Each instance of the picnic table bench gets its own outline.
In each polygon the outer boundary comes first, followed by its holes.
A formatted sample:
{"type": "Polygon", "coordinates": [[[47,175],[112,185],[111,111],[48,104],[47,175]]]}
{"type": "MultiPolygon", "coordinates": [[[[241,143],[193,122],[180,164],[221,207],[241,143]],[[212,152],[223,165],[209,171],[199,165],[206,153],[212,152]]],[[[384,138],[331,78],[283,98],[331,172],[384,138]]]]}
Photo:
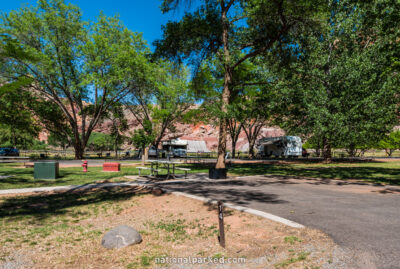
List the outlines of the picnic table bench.
{"type": "Polygon", "coordinates": [[[139,176],[141,176],[141,170],[150,170],[152,176],[153,175],[154,175],[158,173],[159,171],[158,169],[154,169],[151,167],[137,167],[139,172],[139,176]]]}
{"type": "Polygon", "coordinates": [[[153,160],[148,160],[149,163],[151,163],[151,168],[149,168],[153,171],[156,171],[158,176],[158,172],[161,166],[162,168],[167,170],[166,180],[167,179],[171,178],[169,177],[176,178],[175,170],[178,170],[185,171],[185,178],[187,177],[187,173],[192,169],[180,167],[176,167],[177,164],[182,164],[182,162],[165,161],[153,160]]]}
{"type": "Polygon", "coordinates": [[[190,171],[192,170],[188,168],[177,167],[174,169],[180,170],[185,172],[185,178],[187,178],[187,174],[189,170],[190,171]]]}

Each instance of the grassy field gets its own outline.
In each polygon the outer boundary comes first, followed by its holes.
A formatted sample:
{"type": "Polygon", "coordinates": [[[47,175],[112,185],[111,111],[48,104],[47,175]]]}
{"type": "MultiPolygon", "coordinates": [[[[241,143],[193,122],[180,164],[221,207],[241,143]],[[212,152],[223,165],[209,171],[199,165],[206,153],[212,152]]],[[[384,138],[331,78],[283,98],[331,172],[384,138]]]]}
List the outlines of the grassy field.
{"type": "Polygon", "coordinates": [[[247,164],[240,165],[236,165],[229,171],[233,175],[268,175],[289,176],[313,178],[333,179],[352,180],[360,180],[373,183],[400,185],[400,161],[395,161],[391,162],[371,162],[349,163],[333,163],[329,164],[317,163],[294,163],[272,164],[255,164],[251,165],[247,164]]]}
{"type": "MultiPolygon", "coordinates": [[[[0,164],[0,176],[13,176],[8,178],[0,178],[0,189],[23,188],[39,187],[54,186],[71,185],[84,184],[108,180],[106,181],[113,182],[126,181],[127,179],[123,176],[130,175],[138,175],[138,169],[132,166],[122,166],[121,171],[119,172],[103,172],[101,167],[89,167],[88,172],[84,173],[81,167],[75,167],[61,168],[59,169],[60,177],[55,180],[35,180],[33,176],[33,168],[25,168],[21,167],[21,164],[0,164]]],[[[205,172],[204,168],[200,168],[192,167],[192,173],[205,172]]],[[[144,170],[140,173],[143,175],[148,175],[150,170],[144,170]]],[[[176,173],[182,174],[185,172],[176,170],[176,173]]],[[[165,169],[162,173],[166,173],[165,169]]]]}
{"type": "MultiPolygon", "coordinates": [[[[331,238],[319,231],[311,229],[297,229],[234,210],[225,209],[226,248],[220,247],[217,240],[218,230],[218,212],[216,206],[185,198],[172,195],[152,196],[145,188],[119,188],[13,196],[0,196],[0,268],[154,268],[160,258],[175,257],[243,258],[245,263],[244,268],[321,268],[326,265],[335,268],[335,263],[347,258],[339,255],[337,247],[331,238]],[[123,249],[111,250],[104,249],[100,243],[105,232],[120,224],[132,226],[140,232],[144,242],[123,249]]],[[[208,264],[208,268],[212,268],[216,264],[208,264]]],[[[158,264],[163,268],[169,264],[158,264]]]]}
{"type": "MultiPolygon", "coordinates": [[[[349,163],[333,163],[329,164],[317,163],[306,163],[302,162],[288,163],[254,164],[235,164],[229,168],[229,175],[234,176],[257,175],[265,175],[288,176],[314,178],[351,180],[354,179],[374,183],[400,185],[400,161],[393,161],[391,162],[371,162],[349,163]]],[[[138,169],[132,166],[122,166],[121,172],[102,172],[102,167],[89,167],[89,172],[83,173],[81,167],[60,168],[60,177],[56,180],[34,180],[33,175],[33,168],[22,168],[20,164],[0,164],[0,177],[5,176],[13,176],[6,178],[0,178],[0,189],[22,188],[52,186],[84,184],[102,181],[117,182],[122,181],[126,181],[125,175],[138,175],[138,169]]],[[[207,173],[209,166],[194,164],[186,164],[185,166],[192,169],[189,173],[207,173]]],[[[149,174],[149,171],[144,170],[142,174],[149,174]]],[[[178,173],[183,173],[183,171],[175,171],[178,173]]]]}

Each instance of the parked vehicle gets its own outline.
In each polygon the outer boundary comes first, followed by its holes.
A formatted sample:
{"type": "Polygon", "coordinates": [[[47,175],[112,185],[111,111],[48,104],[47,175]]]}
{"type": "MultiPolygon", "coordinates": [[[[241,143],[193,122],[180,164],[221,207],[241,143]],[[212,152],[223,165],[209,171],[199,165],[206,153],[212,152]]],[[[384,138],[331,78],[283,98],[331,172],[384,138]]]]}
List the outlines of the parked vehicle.
{"type": "Polygon", "coordinates": [[[164,152],[165,154],[165,151],[160,149],[157,149],[153,146],[154,147],[150,147],[148,154],[149,157],[155,157],[163,155],[164,152]]]}
{"type": "Polygon", "coordinates": [[[302,145],[301,138],[296,136],[283,136],[279,137],[273,137],[263,138],[258,141],[259,146],[258,148],[258,152],[257,156],[261,158],[264,157],[269,157],[273,156],[278,157],[295,157],[302,156],[303,151],[302,150],[302,145]]]}
{"type": "Polygon", "coordinates": [[[184,149],[174,149],[173,152],[173,157],[186,157],[187,155],[187,151],[184,149]]]}
{"type": "Polygon", "coordinates": [[[15,148],[0,148],[0,156],[19,156],[19,150],[15,148]]]}

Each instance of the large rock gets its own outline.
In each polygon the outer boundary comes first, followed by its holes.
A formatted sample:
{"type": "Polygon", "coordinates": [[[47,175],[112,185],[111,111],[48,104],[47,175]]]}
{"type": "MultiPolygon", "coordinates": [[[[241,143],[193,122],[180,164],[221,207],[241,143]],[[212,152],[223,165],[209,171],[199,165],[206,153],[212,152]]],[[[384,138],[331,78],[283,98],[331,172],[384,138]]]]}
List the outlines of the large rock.
{"type": "Polygon", "coordinates": [[[102,246],[109,249],[126,247],[127,246],[140,243],[142,241],[142,237],[141,236],[136,230],[131,227],[124,225],[120,225],[109,231],[103,236],[102,241],[102,246]]]}

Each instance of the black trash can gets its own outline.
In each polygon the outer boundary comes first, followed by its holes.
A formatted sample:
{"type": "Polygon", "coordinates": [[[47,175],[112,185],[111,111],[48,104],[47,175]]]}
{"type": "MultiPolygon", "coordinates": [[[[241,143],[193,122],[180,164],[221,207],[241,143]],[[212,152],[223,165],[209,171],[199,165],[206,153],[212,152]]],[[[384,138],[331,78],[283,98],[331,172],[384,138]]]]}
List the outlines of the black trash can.
{"type": "Polygon", "coordinates": [[[212,179],[226,179],[227,177],[227,168],[210,168],[209,171],[209,178],[212,179]]]}

